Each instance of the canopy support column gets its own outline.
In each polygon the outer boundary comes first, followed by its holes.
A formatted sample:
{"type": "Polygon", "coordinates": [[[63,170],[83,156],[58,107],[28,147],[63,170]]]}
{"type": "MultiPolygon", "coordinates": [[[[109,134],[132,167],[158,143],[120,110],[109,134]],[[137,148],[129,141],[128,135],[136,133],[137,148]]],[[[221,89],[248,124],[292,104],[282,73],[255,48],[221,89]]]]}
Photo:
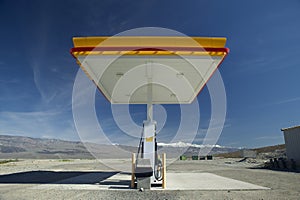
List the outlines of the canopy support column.
{"type": "Polygon", "coordinates": [[[153,105],[152,100],[153,96],[152,85],[152,76],[153,78],[152,71],[152,62],[147,62],[146,67],[147,86],[147,121],[151,122],[153,119],[153,105]]]}

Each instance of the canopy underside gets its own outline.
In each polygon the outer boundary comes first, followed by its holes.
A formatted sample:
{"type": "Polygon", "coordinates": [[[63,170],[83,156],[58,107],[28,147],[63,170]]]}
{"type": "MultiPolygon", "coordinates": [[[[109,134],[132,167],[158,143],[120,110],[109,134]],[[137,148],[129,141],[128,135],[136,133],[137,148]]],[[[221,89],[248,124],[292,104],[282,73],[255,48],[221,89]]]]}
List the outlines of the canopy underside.
{"type": "Polygon", "coordinates": [[[147,104],[149,100],[148,96],[149,88],[151,86],[152,104],[187,104],[192,102],[201,90],[228,53],[228,49],[224,47],[226,40],[225,38],[219,38],[215,39],[209,38],[198,38],[192,43],[190,38],[174,37],[155,37],[139,37],[129,37],[115,38],[110,42],[103,39],[101,43],[96,45],[101,39],[93,38],[74,38],[74,47],[71,52],[83,70],[110,102],[116,104],[147,104]],[[202,42],[206,46],[199,46],[202,42]]]}

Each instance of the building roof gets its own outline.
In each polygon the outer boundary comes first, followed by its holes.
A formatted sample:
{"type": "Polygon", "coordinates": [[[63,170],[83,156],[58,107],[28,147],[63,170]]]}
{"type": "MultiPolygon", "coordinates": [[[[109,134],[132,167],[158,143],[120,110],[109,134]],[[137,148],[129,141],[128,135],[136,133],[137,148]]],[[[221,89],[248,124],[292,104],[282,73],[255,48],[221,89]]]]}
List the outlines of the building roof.
{"type": "Polygon", "coordinates": [[[299,128],[300,130],[300,125],[295,126],[286,128],[282,128],[281,131],[286,131],[294,129],[298,129],[299,128]]]}

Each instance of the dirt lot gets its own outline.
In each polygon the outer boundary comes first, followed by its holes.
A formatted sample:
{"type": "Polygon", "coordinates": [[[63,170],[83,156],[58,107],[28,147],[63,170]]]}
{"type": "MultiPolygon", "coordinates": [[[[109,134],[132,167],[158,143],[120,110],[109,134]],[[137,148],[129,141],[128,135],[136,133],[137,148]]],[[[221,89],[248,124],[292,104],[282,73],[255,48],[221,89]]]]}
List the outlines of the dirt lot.
{"type": "MultiPolygon", "coordinates": [[[[185,172],[196,173],[207,172],[226,177],[270,188],[270,190],[214,191],[186,190],[177,190],[173,191],[167,190],[149,190],[142,192],[132,189],[98,189],[96,184],[92,175],[100,175],[104,179],[114,173],[121,168],[126,172],[130,171],[130,160],[121,159],[117,160],[105,160],[106,166],[96,160],[22,160],[18,162],[5,163],[0,165],[0,199],[299,199],[300,193],[300,173],[283,172],[260,169],[249,169],[249,167],[255,167],[264,161],[256,161],[256,163],[240,162],[236,162],[238,159],[218,159],[210,161],[194,161],[190,160],[186,161],[177,161],[168,165],[167,172],[185,172]],[[76,180],[77,185],[73,183],[72,187],[68,188],[66,182],[70,177],[86,177],[86,179],[76,180]],[[52,186],[58,185],[58,187],[47,187],[52,186]],[[91,187],[95,184],[95,188],[91,187]]],[[[125,181],[124,184],[129,184],[129,181],[125,181]]]]}

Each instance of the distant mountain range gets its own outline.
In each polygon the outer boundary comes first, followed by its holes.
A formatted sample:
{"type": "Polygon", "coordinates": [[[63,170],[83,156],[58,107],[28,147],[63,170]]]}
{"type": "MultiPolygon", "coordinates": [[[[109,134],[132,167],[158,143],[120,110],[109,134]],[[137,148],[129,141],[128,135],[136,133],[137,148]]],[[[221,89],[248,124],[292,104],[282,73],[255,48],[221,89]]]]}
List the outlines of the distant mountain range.
{"type": "Polygon", "coordinates": [[[179,155],[183,155],[183,154],[187,156],[197,155],[208,154],[212,155],[226,153],[234,152],[239,150],[240,148],[222,146],[218,145],[210,145],[194,144],[182,142],[178,142],[176,143],[158,143],[158,149],[161,149],[161,151],[166,152],[169,158],[170,157],[174,157],[179,155]]]}
{"type": "MultiPolygon", "coordinates": [[[[212,145],[206,144],[208,145],[198,144],[194,144],[182,142],[177,142],[175,143],[158,143],[158,146],[171,147],[188,147],[203,148],[209,148],[213,147],[218,148],[230,148],[228,147],[217,145],[212,145]]],[[[235,149],[237,149],[236,147],[235,149]]]]}
{"type": "MultiPolygon", "coordinates": [[[[68,158],[73,158],[90,159],[95,157],[92,155],[97,155],[97,158],[130,158],[132,152],[137,152],[137,147],[122,145],[110,145],[87,143],[78,142],[55,139],[46,139],[18,136],[0,135],[0,159],[15,158],[23,158],[46,159],[53,159],[57,158],[61,159],[68,158]],[[87,146],[93,153],[87,150],[87,146]],[[116,151],[116,149],[122,149],[122,151],[116,151]]],[[[226,147],[215,145],[202,145],[180,142],[176,143],[172,143],[168,144],[164,143],[158,143],[159,152],[165,152],[169,158],[172,157],[177,157],[182,154],[187,155],[198,155],[199,151],[211,150],[209,154],[217,154],[237,151],[239,148],[226,147]]]]}

